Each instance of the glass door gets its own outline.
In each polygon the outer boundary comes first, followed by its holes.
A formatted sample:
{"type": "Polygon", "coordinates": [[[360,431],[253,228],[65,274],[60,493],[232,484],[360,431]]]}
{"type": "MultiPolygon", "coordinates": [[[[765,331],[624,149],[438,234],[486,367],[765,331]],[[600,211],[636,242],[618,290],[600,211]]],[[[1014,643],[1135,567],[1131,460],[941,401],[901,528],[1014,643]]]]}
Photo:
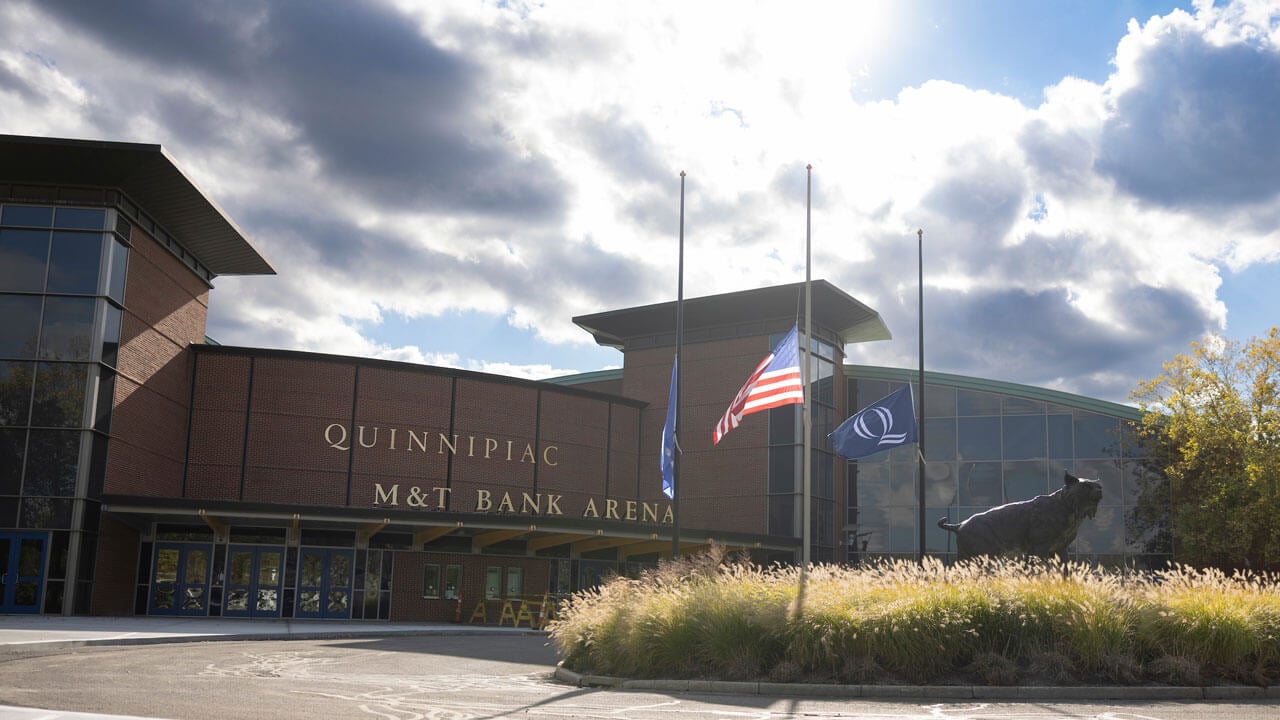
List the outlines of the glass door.
{"type": "Polygon", "coordinates": [[[353,554],[350,549],[301,548],[298,570],[297,605],[294,617],[307,618],[338,618],[345,619],[351,617],[352,571],[353,554]]]}
{"type": "Polygon", "coordinates": [[[212,546],[205,544],[162,542],[156,543],[152,567],[151,590],[149,613],[157,615],[182,615],[203,616],[208,614],[208,604],[210,577],[210,562],[212,546]]]}
{"type": "Polygon", "coordinates": [[[0,613],[40,613],[43,586],[47,537],[45,533],[23,533],[5,532],[0,534],[0,613]]]}
{"type": "Polygon", "coordinates": [[[228,550],[226,587],[224,593],[224,616],[235,617],[279,617],[284,552],[282,548],[244,545],[230,545],[228,550]]]}

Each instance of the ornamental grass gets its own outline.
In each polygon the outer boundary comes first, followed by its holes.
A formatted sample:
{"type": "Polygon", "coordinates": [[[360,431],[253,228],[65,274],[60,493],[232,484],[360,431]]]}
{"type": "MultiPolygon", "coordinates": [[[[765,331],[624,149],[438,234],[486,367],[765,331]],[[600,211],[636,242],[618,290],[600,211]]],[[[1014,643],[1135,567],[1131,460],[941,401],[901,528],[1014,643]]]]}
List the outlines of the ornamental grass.
{"type": "Polygon", "coordinates": [[[576,594],[563,605],[548,631],[569,669],[582,673],[637,678],[756,680],[787,682],[1014,684],[1280,684],[1280,588],[1275,577],[1182,568],[1142,575],[1121,574],[1084,565],[984,560],[947,566],[940,562],[885,561],[857,566],[814,566],[806,573],[789,566],[758,567],[714,548],[708,554],[664,563],[636,578],[612,577],[595,589],[576,594]]]}

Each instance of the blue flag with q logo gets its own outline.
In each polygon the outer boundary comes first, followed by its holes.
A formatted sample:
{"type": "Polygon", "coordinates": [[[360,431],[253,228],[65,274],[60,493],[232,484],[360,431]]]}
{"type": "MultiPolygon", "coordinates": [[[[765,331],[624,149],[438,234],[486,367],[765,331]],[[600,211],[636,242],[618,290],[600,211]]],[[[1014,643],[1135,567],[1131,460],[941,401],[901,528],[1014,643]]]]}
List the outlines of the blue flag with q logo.
{"type": "Polygon", "coordinates": [[[829,435],[837,454],[847,460],[856,460],[886,450],[917,441],[917,431],[911,385],[907,386],[869,405],[847,419],[829,435]]]}

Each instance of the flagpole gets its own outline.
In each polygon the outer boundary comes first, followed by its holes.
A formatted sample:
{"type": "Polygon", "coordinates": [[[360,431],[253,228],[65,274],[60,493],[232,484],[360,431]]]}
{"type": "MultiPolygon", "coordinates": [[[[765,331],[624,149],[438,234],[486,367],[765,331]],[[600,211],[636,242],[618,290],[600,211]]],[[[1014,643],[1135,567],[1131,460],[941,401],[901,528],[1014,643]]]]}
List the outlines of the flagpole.
{"type": "Polygon", "coordinates": [[[680,195],[678,280],[676,314],[675,388],[675,402],[677,410],[675,414],[673,433],[675,448],[673,463],[673,496],[672,501],[673,521],[672,544],[672,560],[678,559],[680,552],[680,491],[682,482],[680,477],[681,461],[681,454],[678,441],[680,420],[679,403],[681,395],[681,379],[682,371],[681,358],[683,339],[683,291],[684,245],[685,185],[686,172],[680,171],[680,195]]]}
{"type": "Polygon", "coordinates": [[[924,406],[925,384],[923,285],[923,230],[918,228],[918,338],[919,370],[918,381],[919,391],[917,416],[918,482],[918,562],[923,563],[926,544],[926,490],[925,459],[924,406]]]}
{"type": "Polygon", "coordinates": [[[811,424],[810,397],[812,389],[809,380],[810,363],[809,356],[812,347],[811,318],[811,189],[812,164],[807,164],[806,169],[806,232],[805,249],[806,261],[805,284],[805,315],[804,348],[800,358],[803,363],[801,370],[803,393],[802,413],[803,417],[803,473],[802,518],[803,537],[802,552],[802,569],[807,570],[811,560],[811,424]]]}

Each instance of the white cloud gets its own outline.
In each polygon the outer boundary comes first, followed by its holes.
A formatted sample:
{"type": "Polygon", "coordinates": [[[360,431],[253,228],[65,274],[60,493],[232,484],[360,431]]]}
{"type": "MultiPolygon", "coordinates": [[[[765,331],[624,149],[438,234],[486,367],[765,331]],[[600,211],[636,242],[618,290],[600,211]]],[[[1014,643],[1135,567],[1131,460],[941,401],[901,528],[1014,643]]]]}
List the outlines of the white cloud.
{"type": "Polygon", "coordinates": [[[550,343],[591,343],[569,320],[574,315],[672,299],[675,289],[679,171],[687,170],[686,297],[803,279],[805,163],[814,164],[814,271],[881,311],[899,339],[852,349],[852,361],[909,366],[915,362],[915,229],[925,228],[929,364],[935,369],[1091,392],[1115,399],[1193,339],[1224,326],[1226,309],[1216,297],[1221,271],[1280,258],[1280,147],[1273,140],[1280,85],[1276,2],[1240,2],[1134,23],[1116,48],[1114,73],[1102,84],[1067,76],[1047,90],[1040,106],[946,81],[923,82],[886,100],[859,100],[866,71],[909,24],[898,3],[516,3],[453,1],[372,5],[261,5],[234,22],[162,6],[122,15],[61,3],[10,3],[0,15],[0,131],[160,142],[238,222],[282,272],[278,278],[220,278],[213,299],[213,333],[224,342],[376,356],[534,377],[568,373],[550,363],[501,366],[384,338],[378,325],[389,313],[420,319],[474,311],[499,318],[550,343]]]}

